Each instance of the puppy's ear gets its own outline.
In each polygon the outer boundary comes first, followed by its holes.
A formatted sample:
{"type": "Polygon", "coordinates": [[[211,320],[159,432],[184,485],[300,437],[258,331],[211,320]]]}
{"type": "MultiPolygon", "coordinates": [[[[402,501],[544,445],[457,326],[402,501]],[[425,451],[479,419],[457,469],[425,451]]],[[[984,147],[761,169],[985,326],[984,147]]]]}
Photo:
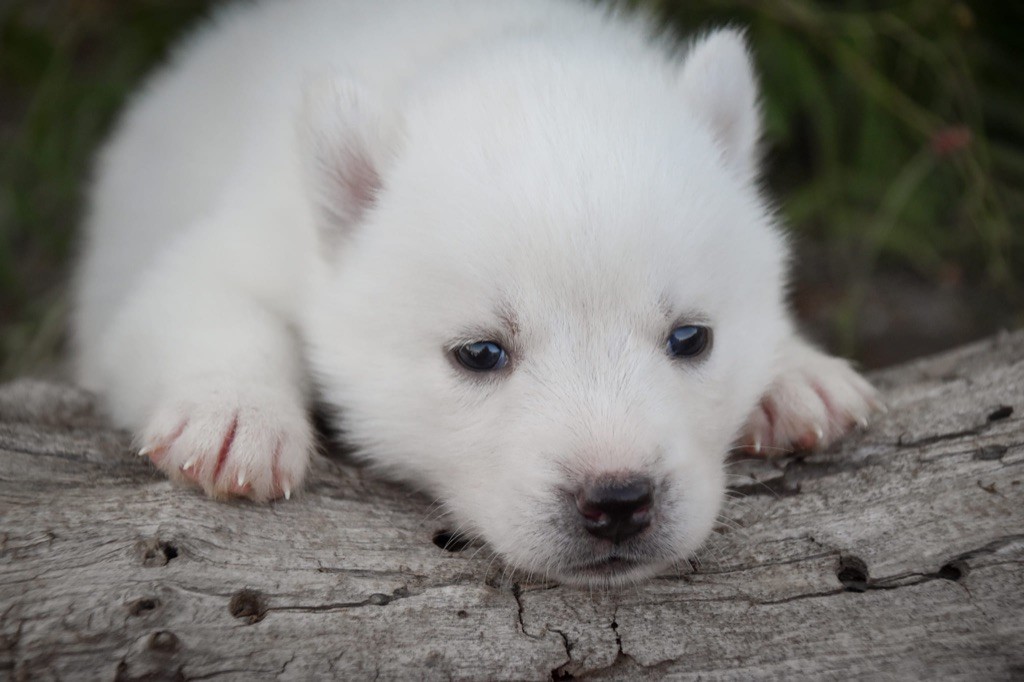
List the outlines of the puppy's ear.
{"type": "Polygon", "coordinates": [[[333,77],[321,77],[307,83],[299,125],[300,149],[303,156],[319,228],[325,246],[333,247],[359,223],[364,215],[376,202],[381,189],[383,174],[393,157],[397,131],[391,120],[362,88],[351,82],[333,77]]]}
{"type": "Polygon", "coordinates": [[[757,86],[752,63],[743,32],[730,28],[715,31],[697,40],[690,50],[683,64],[682,85],[687,104],[711,129],[722,149],[727,162],[746,180],[756,173],[761,126],[757,86]]]}

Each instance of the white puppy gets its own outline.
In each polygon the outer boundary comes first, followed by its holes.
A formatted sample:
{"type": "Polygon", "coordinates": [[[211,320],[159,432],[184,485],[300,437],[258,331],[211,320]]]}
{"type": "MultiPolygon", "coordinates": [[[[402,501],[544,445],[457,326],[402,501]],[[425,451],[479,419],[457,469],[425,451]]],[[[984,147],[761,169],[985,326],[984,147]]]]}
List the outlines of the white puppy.
{"type": "Polygon", "coordinates": [[[135,431],[144,454],[175,480],[194,482],[213,496],[288,497],[301,485],[314,444],[308,408],[314,398],[337,410],[337,423],[367,461],[440,497],[459,523],[486,540],[510,565],[570,582],[610,584],[649,575],[694,552],[709,534],[723,499],[725,454],[737,442],[757,451],[829,443],[871,412],[874,391],[845,362],[823,355],[796,336],[784,302],[786,243],[757,187],[758,104],[755,81],[742,36],[732,29],[707,34],[682,55],[642,21],[569,0],[294,0],[233,7],[188,41],[134,102],[99,162],[77,288],[76,340],[81,382],[103,394],[115,421],[135,431]]]}

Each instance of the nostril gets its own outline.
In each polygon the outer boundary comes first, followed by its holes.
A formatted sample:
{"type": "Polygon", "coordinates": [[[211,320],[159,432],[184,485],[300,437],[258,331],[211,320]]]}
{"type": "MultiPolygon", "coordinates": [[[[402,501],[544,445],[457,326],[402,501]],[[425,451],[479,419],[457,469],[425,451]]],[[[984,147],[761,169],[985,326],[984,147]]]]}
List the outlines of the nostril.
{"type": "Polygon", "coordinates": [[[650,480],[645,478],[634,478],[626,480],[604,480],[587,487],[576,498],[577,508],[583,520],[583,525],[589,533],[597,537],[618,542],[628,539],[640,533],[650,525],[653,496],[653,486],[650,480]]]}
{"type": "Polygon", "coordinates": [[[577,507],[582,516],[588,521],[595,522],[600,522],[606,518],[606,514],[597,506],[590,502],[585,500],[582,503],[578,498],[577,503],[577,507]]]}

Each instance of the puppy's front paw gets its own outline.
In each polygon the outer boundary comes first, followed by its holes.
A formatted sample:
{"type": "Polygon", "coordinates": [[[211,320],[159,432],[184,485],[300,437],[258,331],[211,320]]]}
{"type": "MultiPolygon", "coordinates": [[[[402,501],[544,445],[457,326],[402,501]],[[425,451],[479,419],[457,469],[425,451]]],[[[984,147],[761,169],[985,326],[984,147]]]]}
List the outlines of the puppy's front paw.
{"type": "Polygon", "coordinates": [[[312,431],[301,404],[266,389],[249,389],[199,388],[190,392],[188,398],[168,402],[157,410],[140,435],[140,455],[148,455],[152,462],[174,480],[187,482],[200,486],[210,496],[219,498],[239,496],[261,501],[290,496],[302,483],[313,444],[312,431]]]}
{"type": "Polygon", "coordinates": [[[869,415],[876,409],[884,409],[874,388],[844,360],[826,355],[800,343],[786,359],[785,368],[775,379],[748,420],[741,442],[750,452],[770,454],[827,446],[857,425],[866,426],[869,415]]]}

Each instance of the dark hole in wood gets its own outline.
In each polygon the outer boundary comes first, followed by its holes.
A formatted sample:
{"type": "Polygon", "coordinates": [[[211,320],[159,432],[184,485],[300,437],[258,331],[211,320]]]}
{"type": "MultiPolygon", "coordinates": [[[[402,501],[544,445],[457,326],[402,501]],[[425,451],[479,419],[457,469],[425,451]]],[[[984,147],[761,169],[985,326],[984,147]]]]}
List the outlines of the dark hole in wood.
{"type": "Polygon", "coordinates": [[[169,562],[179,556],[179,549],[173,544],[166,541],[162,541],[157,538],[148,538],[139,541],[136,546],[144,566],[149,567],[158,567],[167,565],[169,562]]]}
{"type": "Polygon", "coordinates": [[[988,422],[996,421],[1008,418],[1013,414],[1013,408],[1010,406],[1000,406],[988,415],[988,422]]]}
{"type": "Polygon", "coordinates": [[[232,596],[228,606],[230,614],[234,617],[246,620],[249,624],[253,624],[262,620],[266,613],[266,609],[262,596],[258,591],[248,589],[244,589],[237,592],[232,596]]]}
{"type": "Polygon", "coordinates": [[[468,617],[468,615],[467,611],[463,610],[459,610],[457,613],[457,617],[461,619],[464,619],[468,617]]]}
{"type": "Polygon", "coordinates": [[[450,552],[460,552],[466,549],[470,543],[465,537],[456,533],[448,531],[439,531],[433,537],[433,543],[440,548],[450,552]]]}
{"type": "Polygon", "coordinates": [[[151,650],[169,653],[173,653],[179,649],[180,642],[176,635],[167,631],[160,631],[152,634],[149,640],[149,647],[151,650]]]}
{"type": "Polygon", "coordinates": [[[571,680],[575,679],[574,675],[573,675],[567,671],[559,669],[556,669],[551,671],[551,679],[557,682],[558,681],[571,680]]]}
{"type": "Polygon", "coordinates": [[[937,575],[940,578],[953,581],[958,581],[964,577],[968,571],[968,567],[966,563],[962,561],[953,561],[946,564],[940,568],[937,575]]]}
{"type": "Polygon", "coordinates": [[[374,593],[369,596],[366,603],[373,605],[386,605],[390,602],[392,598],[388,595],[380,593],[374,593]]]}
{"type": "Polygon", "coordinates": [[[846,556],[841,558],[837,578],[847,591],[861,593],[867,591],[868,587],[869,577],[866,564],[860,559],[854,556],[846,556]]]}
{"type": "Polygon", "coordinates": [[[158,607],[160,603],[158,599],[143,598],[134,601],[128,604],[128,610],[131,616],[138,616],[146,612],[152,611],[158,607]]]}

